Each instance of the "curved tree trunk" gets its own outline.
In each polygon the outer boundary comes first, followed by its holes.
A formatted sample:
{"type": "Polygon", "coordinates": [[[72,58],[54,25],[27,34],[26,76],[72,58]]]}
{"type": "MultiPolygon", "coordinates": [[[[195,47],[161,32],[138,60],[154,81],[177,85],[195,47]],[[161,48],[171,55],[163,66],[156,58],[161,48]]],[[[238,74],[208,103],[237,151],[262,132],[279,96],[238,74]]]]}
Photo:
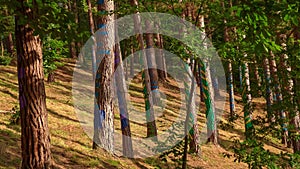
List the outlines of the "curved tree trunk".
{"type": "Polygon", "coordinates": [[[21,121],[21,136],[22,158],[22,163],[21,168],[26,169],[46,169],[51,167],[50,139],[48,125],[48,118],[46,108],[46,98],[44,82],[44,77],[42,56],[41,41],[39,37],[34,35],[34,30],[27,24],[23,24],[26,15],[30,19],[34,19],[33,12],[38,6],[33,5],[32,9],[26,7],[24,1],[20,0],[20,6],[18,9],[21,15],[17,15],[15,20],[16,24],[16,38],[18,61],[18,72],[19,94],[21,121]]]}

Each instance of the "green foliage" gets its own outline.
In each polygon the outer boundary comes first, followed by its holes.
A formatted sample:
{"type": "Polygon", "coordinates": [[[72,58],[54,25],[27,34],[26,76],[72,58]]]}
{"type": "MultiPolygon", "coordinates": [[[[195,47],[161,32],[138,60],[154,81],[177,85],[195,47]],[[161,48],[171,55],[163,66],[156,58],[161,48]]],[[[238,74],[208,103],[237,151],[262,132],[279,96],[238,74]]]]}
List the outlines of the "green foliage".
{"type": "Polygon", "coordinates": [[[278,164],[276,164],[276,161],[278,161],[278,156],[274,154],[270,153],[270,151],[263,148],[263,143],[259,142],[256,140],[252,139],[248,139],[248,140],[241,142],[237,140],[234,142],[236,143],[234,147],[233,147],[235,154],[235,161],[247,163],[249,168],[254,169],[259,169],[265,167],[271,168],[276,169],[274,168],[279,168],[278,164]]]}
{"type": "Polygon", "coordinates": [[[6,55],[2,56],[0,56],[0,65],[5,65],[6,66],[10,64],[12,59],[12,58],[6,55]]]}
{"type": "Polygon", "coordinates": [[[66,57],[66,52],[67,54],[68,50],[65,46],[66,46],[66,42],[60,40],[48,38],[47,38],[42,42],[44,42],[43,47],[43,59],[44,70],[46,75],[56,70],[58,66],[63,66],[63,65],[60,61],[60,59],[66,57]]]}
{"type": "MultiPolygon", "coordinates": [[[[271,152],[263,147],[264,143],[257,138],[252,138],[254,139],[249,139],[245,141],[235,140],[235,145],[233,146],[235,162],[242,162],[247,163],[249,168],[254,169],[259,169],[264,168],[266,167],[270,169],[289,168],[299,168],[300,166],[300,154],[296,153],[293,154],[289,153],[285,153],[281,152],[280,154],[276,154],[271,152]]],[[[229,157],[229,159],[231,155],[227,154],[224,154],[225,157],[229,157]]]]}

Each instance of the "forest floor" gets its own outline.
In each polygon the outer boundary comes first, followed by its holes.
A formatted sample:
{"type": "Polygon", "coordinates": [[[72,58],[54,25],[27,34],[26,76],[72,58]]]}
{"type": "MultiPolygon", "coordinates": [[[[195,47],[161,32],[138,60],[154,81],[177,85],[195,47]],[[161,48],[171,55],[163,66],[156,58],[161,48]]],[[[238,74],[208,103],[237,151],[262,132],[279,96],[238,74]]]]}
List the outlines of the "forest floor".
{"type": "MultiPolygon", "coordinates": [[[[55,168],[67,169],[70,168],[78,169],[83,168],[125,168],[175,168],[180,164],[169,161],[166,163],[155,157],[151,157],[144,159],[129,159],[112,155],[102,150],[92,150],[92,141],[84,131],[74,109],[72,95],[72,78],[75,61],[71,59],[64,59],[64,65],[55,72],[56,82],[50,84],[46,82],[47,106],[49,121],[49,125],[51,136],[51,150],[55,168]]],[[[21,161],[20,125],[15,124],[11,124],[12,110],[14,106],[18,105],[18,92],[17,71],[16,66],[0,66],[0,168],[19,168],[21,161]]],[[[241,98],[236,94],[236,111],[239,117],[234,123],[233,128],[223,128],[224,124],[228,123],[229,106],[227,101],[225,105],[225,110],[219,123],[218,138],[219,146],[208,144],[201,144],[201,156],[188,155],[188,164],[189,168],[221,169],[226,168],[242,169],[247,168],[247,164],[234,162],[234,157],[228,158],[224,157],[224,153],[233,155],[232,147],[234,139],[244,139],[244,125],[241,98]]],[[[166,110],[164,118],[157,118],[157,125],[159,128],[159,132],[169,126],[172,119],[172,114],[176,114],[177,106],[176,100],[180,100],[180,95],[167,83],[164,84],[160,83],[160,90],[165,93],[170,100],[166,102],[166,110]]],[[[130,86],[130,99],[137,109],[143,109],[143,100],[141,78],[139,74],[132,82],[130,86]]],[[[265,144],[265,148],[275,153],[279,153],[282,151],[291,151],[280,144],[279,140],[271,138],[265,144]]],[[[255,98],[254,101],[255,106],[254,117],[266,113],[264,109],[265,102],[263,98],[255,98]]],[[[146,132],[146,126],[138,123],[131,123],[132,133],[137,136],[144,137],[146,132]]],[[[202,109],[198,115],[198,123],[200,127],[204,125],[205,119],[202,109]]],[[[120,123],[117,117],[115,123],[116,131],[120,130],[120,123]]]]}

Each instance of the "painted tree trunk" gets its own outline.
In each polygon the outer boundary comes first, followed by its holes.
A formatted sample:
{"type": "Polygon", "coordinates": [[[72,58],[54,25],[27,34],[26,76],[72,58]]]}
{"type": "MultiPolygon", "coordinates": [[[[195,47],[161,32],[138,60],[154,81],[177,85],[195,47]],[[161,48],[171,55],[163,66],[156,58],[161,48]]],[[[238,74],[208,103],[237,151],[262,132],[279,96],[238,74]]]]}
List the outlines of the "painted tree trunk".
{"type": "MultiPolygon", "coordinates": [[[[292,126],[294,126],[293,123],[293,116],[294,108],[292,108],[291,103],[293,103],[294,97],[293,89],[294,85],[294,83],[291,77],[291,67],[289,63],[288,65],[288,55],[284,54],[281,54],[280,57],[281,74],[282,78],[283,90],[283,103],[287,105],[284,110],[285,114],[289,121],[288,132],[283,133],[285,134],[292,139],[292,135],[293,131],[291,131],[292,126]]],[[[286,51],[286,35],[280,35],[280,41],[282,48],[283,46],[284,51],[286,51]]],[[[292,146],[292,142],[288,140],[287,146],[290,147],[292,146]]]]}
{"type": "Polygon", "coordinates": [[[241,64],[239,67],[239,86],[242,91],[243,89],[243,72],[241,64]]]}
{"type": "MultiPolygon", "coordinates": [[[[152,137],[157,136],[157,131],[154,113],[153,102],[151,92],[150,78],[148,69],[148,65],[145,51],[144,50],[144,42],[143,37],[141,34],[141,20],[139,16],[140,15],[135,15],[134,16],[134,27],[136,34],[137,32],[137,37],[139,45],[139,47],[143,54],[141,60],[143,63],[140,65],[144,65],[144,69],[142,74],[143,82],[143,90],[145,102],[146,117],[147,123],[147,137],[152,137]]],[[[136,7],[137,9],[138,7],[138,1],[136,0],[131,0],[131,5],[136,7]]],[[[137,13],[135,14],[138,14],[138,11],[134,11],[137,13]]]]}
{"type": "MultiPolygon", "coordinates": [[[[297,76],[293,78],[295,85],[294,84],[295,101],[294,99],[295,111],[295,115],[293,118],[293,123],[295,131],[295,135],[296,137],[292,137],[292,141],[294,153],[300,153],[300,141],[297,137],[298,135],[299,137],[300,129],[300,123],[299,110],[300,102],[299,98],[300,96],[299,92],[300,88],[300,83],[299,76],[297,76]]],[[[294,40],[294,45],[298,50],[299,48],[299,44],[298,40],[300,40],[300,30],[299,32],[300,27],[294,26],[294,36],[295,42],[294,40]]],[[[293,56],[293,60],[292,64],[293,72],[299,72],[299,58],[298,60],[297,56],[293,56]]]]}
{"type": "Polygon", "coordinates": [[[229,77],[228,81],[229,85],[229,93],[230,109],[230,115],[232,119],[235,115],[235,109],[234,94],[233,79],[232,65],[231,60],[229,60],[228,65],[228,71],[229,77]]]}
{"type": "Polygon", "coordinates": [[[269,122],[274,122],[274,117],[271,110],[272,103],[272,99],[271,82],[271,76],[270,69],[269,60],[268,58],[264,58],[263,63],[264,61],[264,69],[265,79],[266,91],[265,100],[266,98],[267,111],[267,115],[269,122]]]}
{"type": "MultiPolygon", "coordinates": [[[[229,95],[230,111],[230,116],[232,120],[236,114],[235,113],[235,109],[234,94],[233,77],[232,66],[232,62],[229,58],[228,65],[228,91],[229,95]]],[[[228,27],[225,27],[224,30],[224,41],[226,42],[230,42],[229,31],[228,27]]],[[[222,5],[225,10],[225,5],[223,0],[222,2],[222,5]]],[[[228,23],[226,22],[228,21],[224,20],[224,24],[228,23]]],[[[232,3],[230,0],[230,4],[232,8],[232,3]]]]}
{"type": "Polygon", "coordinates": [[[261,79],[259,72],[258,66],[256,61],[254,61],[254,73],[255,79],[257,83],[257,91],[256,89],[257,94],[256,92],[257,96],[261,97],[260,96],[262,95],[261,88],[261,82],[262,84],[261,79]]]}
{"type": "MultiPolygon", "coordinates": [[[[201,78],[203,90],[203,95],[206,108],[207,129],[207,142],[211,142],[216,145],[218,144],[217,135],[216,117],[215,110],[214,90],[213,87],[211,74],[210,67],[207,60],[203,60],[200,62],[201,78]]],[[[199,19],[200,27],[204,29],[205,27],[204,20],[204,16],[200,16],[199,19]]],[[[202,31],[201,37],[199,37],[203,40],[206,38],[205,31],[202,31]]],[[[208,47],[206,43],[203,43],[204,49],[205,51],[208,47]]]]}
{"type": "MultiPolygon", "coordinates": [[[[128,104],[126,98],[127,91],[125,79],[121,53],[119,43],[117,43],[115,46],[115,79],[117,90],[118,103],[119,107],[121,124],[122,135],[123,155],[126,157],[133,158],[133,152],[131,136],[130,124],[128,111],[127,104],[128,104]]],[[[116,40],[118,42],[118,37],[116,40]]]]}
{"type": "Polygon", "coordinates": [[[242,79],[243,85],[242,96],[244,104],[244,110],[243,108],[244,113],[245,131],[245,135],[247,139],[251,138],[253,136],[254,128],[252,121],[252,101],[250,83],[250,79],[249,72],[248,63],[243,63],[242,65],[242,69],[243,81],[242,79]]]}
{"type": "Polygon", "coordinates": [[[216,68],[211,68],[211,73],[210,71],[212,78],[212,84],[214,92],[214,97],[216,98],[220,96],[219,85],[218,76],[217,78],[216,72],[216,68]]]}
{"type": "MultiPolygon", "coordinates": [[[[107,23],[114,19],[114,15],[106,15],[98,18],[98,28],[103,29],[96,35],[99,42],[97,46],[97,59],[102,58],[101,62],[98,67],[96,75],[95,90],[95,95],[97,103],[97,108],[98,112],[95,112],[94,117],[94,133],[93,142],[94,140],[93,148],[97,148],[99,146],[103,148],[109,152],[113,152],[114,149],[113,144],[113,138],[114,126],[113,121],[114,117],[113,110],[113,101],[112,97],[114,93],[112,89],[111,82],[113,77],[114,69],[114,57],[113,46],[109,46],[115,38],[114,29],[114,25],[107,23]]],[[[114,11],[114,5],[113,1],[109,0],[97,1],[99,12],[108,11],[114,11]]]]}
{"type": "MultiPolygon", "coordinates": [[[[134,76],[134,57],[132,57],[134,56],[130,57],[130,76],[134,76]]],[[[131,49],[131,53],[133,56],[134,52],[134,47],[132,44],[131,49]]]]}
{"type": "Polygon", "coordinates": [[[187,113],[185,125],[186,125],[186,129],[188,128],[191,130],[185,133],[188,134],[190,138],[190,144],[189,142],[190,152],[198,154],[200,154],[199,135],[198,127],[197,122],[197,115],[195,101],[195,87],[196,89],[195,82],[195,78],[190,78],[194,76],[193,75],[192,70],[194,70],[196,63],[192,63],[192,65],[195,65],[191,67],[187,64],[185,64],[185,69],[187,73],[187,75],[184,82],[185,92],[186,105],[187,113]]]}
{"type": "Polygon", "coordinates": [[[270,59],[270,67],[272,78],[274,81],[275,88],[276,102],[280,108],[278,111],[278,114],[281,118],[282,122],[280,122],[282,127],[282,145],[283,143],[286,147],[287,145],[287,140],[288,134],[287,125],[284,121],[286,120],[286,114],[284,110],[282,109],[282,105],[283,97],[281,92],[281,88],[280,81],[279,82],[277,67],[275,57],[271,50],[270,54],[271,58],[270,59]]]}
{"type": "Polygon", "coordinates": [[[201,71],[201,65],[199,61],[198,64],[198,74],[199,82],[200,94],[200,98],[203,103],[204,101],[203,89],[204,91],[203,87],[203,84],[201,78],[202,80],[201,71]]]}
{"type": "Polygon", "coordinates": [[[203,95],[206,108],[207,129],[208,138],[207,142],[211,142],[215,144],[217,144],[217,139],[216,120],[214,103],[213,97],[214,99],[214,95],[213,93],[210,75],[209,67],[206,62],[201,62],[201,78],[203,86],[203,95]]]}
{"type": "Polygon", "coordinates": [[[29,20],[34,19],[33,10],[37,10],[37,6],[33,5],[31,9],[24,5],[27,3],[23,0],[19,0],[20,5],[17,9],[20,15],[16,15],[15,20],[15,29],[17,49],[18,74],[19,94],[20,111],[21,121],[21,137],[22,159],[21,169],[45,169],[51,168],[51,162],[50,139],[48,124],[48,117],[46,107],[46,98],[44,82],[43,62],[42,55],[41,41],[39,37],[34,35],[34,31],[28,23],[23,23],[26,16],[29,20]]]}
{"type": "MultiPolygon", "coordinates": [[[[193,59],[191,54],[189,59],[188,57],[187,64],[185,65],[185,69],[189,77],[185,77],[184,86],[185,87],[186,99],[188,103],[187,106],[187,117],[185,125],[189,126],[191,128],[189,132],[189,136],[190,140],[189,144],[190,152],[195,153],[198,155],[200,154],[199,138],[199,134],[197,122],[197,111],[195,107],[195,87],[196,89],[195,82],[196,84],[194,76],[193,78],[194,73],[195,75],[197,62],[193,59]],[[192,88],[189,88],[189,84],[190,86],[192,88]]],[[[186,3],[186,9],[187,11],[185,15],[183,15],[184,18],[188,17],[190,20],[192,15],[191,5],[188,3],[186,3]]],[[[182,32],[184,37],[185,36],[186,30],[181,30],[180,35],[182,32]]]]}
{"type": "MultiPolygon", "coordinates": [[[[160,101],[159,85],[158,80],[158,74],[155,53],[154,47],[153,34],[151,33],[146,33],[146,44],[147,52],[146,50],[148,69],[150,70],[148,70],[150,78],[151,89],[153,102],[154,105],[158,105],[160,101]]],[[[153,28],[152,23],[148,20],[145,21],[145,27],[146,25],[147,32],[151,32],[153,28]]]]}

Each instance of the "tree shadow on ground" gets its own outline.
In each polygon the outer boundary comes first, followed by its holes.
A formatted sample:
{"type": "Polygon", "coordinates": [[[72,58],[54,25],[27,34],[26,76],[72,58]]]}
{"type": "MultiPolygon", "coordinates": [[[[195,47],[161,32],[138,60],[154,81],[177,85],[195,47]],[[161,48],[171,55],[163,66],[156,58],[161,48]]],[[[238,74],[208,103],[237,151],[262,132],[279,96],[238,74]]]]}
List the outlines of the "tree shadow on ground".
{"type": "Polygon", "coordinates": [[[0,129],[0,168],[17,168],[20,166],[21,162],[21,160],[20,136],[14,132],[9,130],[4,129],[0,129]]]}
{"type": "Polygon", "coordinates": [[[72,121],[73,122],[79,123],[80,121],[76,119],[71,118],[67,116],[63,115],[60,114],[51,109],[48,108],[47,110],[49,113],[50,114],[58,118],[61,118],[72,121]]]}

